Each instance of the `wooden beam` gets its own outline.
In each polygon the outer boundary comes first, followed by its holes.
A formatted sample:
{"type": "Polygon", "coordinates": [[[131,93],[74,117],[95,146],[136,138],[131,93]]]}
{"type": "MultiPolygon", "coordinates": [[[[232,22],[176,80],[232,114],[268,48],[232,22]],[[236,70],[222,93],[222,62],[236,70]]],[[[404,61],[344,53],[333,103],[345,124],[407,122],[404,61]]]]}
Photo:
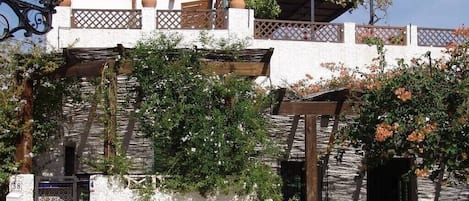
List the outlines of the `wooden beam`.
{"type": "Polygon", "coordinates": [[[295,115],[293,118],[292,126],[289,134],[287,140],[287,148],[284,154],[284,160],[288,160],[293,145],[294,139],[294,137],[296,133],[300,117],[300,115],[295,115]]]}
{"type": "Polygon", "coordinates": [[[248,76],[270,76],[270,66],[268,63],[258,62],[231,62],[209,61],[202,61],[202,63],[205,67],[202,70],[202,72],[220,74],[235,73],[239,75],[248,76]]]}
{"type": "MultiPolygon", "coordinates": [[[[335,115],[338,102],[334,101],[311,101],[309,102],[281,102],[279,110],[279,114],[300,115],[306,114],[315,115],[335,115]]],[[[342,114],[349,114],[353,113],[352,109],[352,105],[348,103],[344,103],[342,107],[342,114]]]]}
{"type": "MultiPolygon", "coordinates": [[[[96,60],[98,61],[94,61],[83,63],[79,63],[66,67],[65,66],[63,70],[60,70],[56,73],[51,76],[53,77],[100,77],[103,69],[103,66],[107,63],[111,66],[115,65],[115,60],[96,60]]],[[[129,74],[133,72],[133,67],[130,62],[123,62],[118,70],[118,74],[121,75],[125,75],[129,74]]]]}
{"type": "Polygon", "coordinates": [[[318,162],[317,155],[317,130],[316,125],[317,115],[305,115],[305,157],[306,161],[305,165],[306,175],[306,201],[319,201],[318,194],[318,170],[317,166],[318,162]]]}

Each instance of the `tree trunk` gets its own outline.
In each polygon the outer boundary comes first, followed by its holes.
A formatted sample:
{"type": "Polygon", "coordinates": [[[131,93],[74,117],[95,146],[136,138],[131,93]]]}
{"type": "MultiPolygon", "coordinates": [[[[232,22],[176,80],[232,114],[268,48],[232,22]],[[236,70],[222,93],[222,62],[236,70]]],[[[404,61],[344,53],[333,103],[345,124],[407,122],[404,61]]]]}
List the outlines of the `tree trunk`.
{"type": "Polygon", "coordinates": [[[434,201],[438,201],[440,196],[442,183],[444,175],[445,170],[445,166],[444,162],[441,162],[440,167],[440,171],[437,177],[437,182],[435,186],[435,194],[434,201]]]}
{"type": "Polygon", "coordinates": [[[22,88],[21,98],[25,101],[21,108],[19,116],[20,116],[23,126],[22,132],[20,136],[18,136],[18,140],[16,146],[15,162],[19,164],[19,172],[23,174],[28,174],[32,172],[32,161],[33,131],[32,123],[33,117],[33,81],[29,79],[25,80],[21,78],[18,83],[21,83],[23,90],[22,88]]]}

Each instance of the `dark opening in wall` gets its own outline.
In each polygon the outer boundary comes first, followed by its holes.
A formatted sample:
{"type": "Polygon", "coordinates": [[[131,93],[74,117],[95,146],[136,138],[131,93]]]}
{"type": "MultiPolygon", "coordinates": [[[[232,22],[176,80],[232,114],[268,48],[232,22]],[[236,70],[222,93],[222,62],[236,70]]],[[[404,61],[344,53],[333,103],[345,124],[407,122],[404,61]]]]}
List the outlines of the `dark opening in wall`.
{"type": "Polygon", "coordinates": [[[304,165],[305,167],[305,161],[281,161],[281,176],[283,180],[282,194],[283,194],[284,201],[288,201],[290,199],[294,198],[298,198],[301,200],[305,200],[306,191],[306,187],[305,170],[304,165]]]}
{"type": "Polygon", "coordinates": [[[417,188],[416,179],[414,175],[410,174],[411,167],[412,163],[412,159],[406,158],[393,158],[386,163],[378,167],[371,169],[367,170],[367,201],[417,201],[417,188]]]}
{"type": "Polygon", "coordinates": [[[64,175],[67,176],[71,176],[75,174],[75,161],[76,159],[75,146],[65,146],[65,152],[64,157],[65,155],[64,162],[64,175]]]}

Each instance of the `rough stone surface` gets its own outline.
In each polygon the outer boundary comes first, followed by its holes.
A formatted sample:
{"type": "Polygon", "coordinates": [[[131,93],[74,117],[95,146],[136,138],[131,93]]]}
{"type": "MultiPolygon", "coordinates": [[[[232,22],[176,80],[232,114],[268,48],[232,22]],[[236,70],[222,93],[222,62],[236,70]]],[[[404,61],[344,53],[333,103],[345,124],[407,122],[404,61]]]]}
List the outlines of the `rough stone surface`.
{"type": "MultiPolygon", "coordinates": [[[[104,153],[103,136],[104,130],[104,126],[102,122],[103,112],[102,104],[98,104],[96,112],[92,117],[88,116],[92,105],[90,101],[95,93],[96,86],[84,79],[80,84],[81,94],[84,102],[76,103],[70,100],[66,100],[63,109],[62,133],[60,133],[60,137],[54,140],[49,152],[36,157],[35,164],[35,172],[45,176],[56,176],[64,174],[64,156],[65,146],[70,146],[75,147],[77,157],[76,164],[76,173],[88,174],[100,172],[93,168],[94,164],[102,158],[104,153]],[[86,130],[87,124],[91,126],[88,133],[86,130]]],[[[118,141],[122,143],[126,136],[130,136],[126,156],[131,160],[130,174],[143,174],[151,171],[153,163],[153,158],[152,143],[150,139],[145,138],[138,128],[138,123],[135,117],[135,100],[136,94],[135,90],[136,82],[125,77],[118,77],[118,96],[117,131],[118,141]]]]}
{"type": "MultiPolygon", "coordinates": [[[[81,157],[77,160],[77,172],[89,174],[98,172],[89,164],[103,155],[103,125],[99,117],[103,113],[99,106],[88,134],[84,131],[89,119],[88,115],[91,105],[89,99],[81,104],[74,103],[67,101],[64,105],[62,131],[60,137],[56,138],[48,153],[36,157],[35,161],[37,165],[35,171],[45,176],[58,176],[64,174],[64,146],[75,146],[76,150],[81,152],[76,154],[81,157]],[[82,147],[82,137],[85,141],[82,147]]],[[[128,148],[127,155],[132,162],[130,174],[144,174],[150,172],[153,164],[153,154],[151,141],[145,138],[138,128],[138,122],[132,122],[136,125],[131,128],[131,116],[135,110],[135,93],[134,88],[136,84],[135,80],[129,80],[124,77],[119,77],[118,82],[119,87],[118,96],[119,109],[118,114],[118,134],[120,141],[125,138],[126,133],[132,133],[128,148]]],[[[336,146],[330,154],[322,194],[325,200],[338,201],[351,200],[356,188],[356,181],[357,171],[362,157],[356,154],[358,150],[351,148],[345,148],[340,162],[334,157],[339,155],[339,150],[336,146]]],[[[277,141],[282,149],[286,149],[286,141],[292,127],[292,116],[269,116],[271,127],[269,132],[272,138],[277,141]]],[[[300,119],[288,160],[304,160],[304,120],[300,119]]],[[[469,185],[461,186],[443,186],[440,200],[469,200],[469,185]]],[[[435,185],[427,178],[418,178],[418,192],[419,200],[433,200],[435,185]]],[[[327,127],[320,127],[319,118],[317,123],[318,133],[318,153],[323,156],[327,147],[332,127],[332,120],[327,127]]],[[[81,90],[84,97],[89,97],[94,94],[95,86],[85,80],[81,84],[81,90]]],[[[277,159],[262,159],[276,170],[280,169],[277,159]]],[[[366,200],[366,177],[360,189],[360,200],[366,200]]],[[[114,195],[127,194],[131,191],[120,191],[114,195]]]]}
{"type": "MultiPolygon", "coordinates": [[[[339,151],[338,147],[334,147],[329,157],[329,161],[323,186],[323,200],[332,201],[338,201],[351,200],[357,185],[355,178],[362,158],[358,149],[339,147],[345,151],[342,156],[341,161],[335,160],[338,155],[339,151]]],[[[293,116],[272,115],[268,117],[273,125],[270,130],[271,136],[275,138],[282,146],[282,148],[286,148],[286,143],[287,137],[290,132],[293,120],[293,116]]],[[[440,200],[449,201],[469,201],[469,185],[465,184],[456,186],[446,185],[442,186],[440,200]]],[[[292,149],[288,160],[304,160],[304,119],[301,118],[295,135],[292,149]]],[[[423,201],[430,201],[434,199],[435,186],[433,182],[427,178],[423,178],[419,177],[417,181],[418,191],[418,200],[423,201]]],[[[324,156],[332,129],[333,119],[329,122],[329,126],[324,128],[320,127],[320,120],[318,117],[317,122],[317,129],[318,155],[324,156]]],[[[366,175],[360,189],[360,200],[366,200],[366,175]]],[[[344,127],[344,122],[339,125],[344,127]]],[[[274,168],[280,168],[278,165],[274,168]]]]}

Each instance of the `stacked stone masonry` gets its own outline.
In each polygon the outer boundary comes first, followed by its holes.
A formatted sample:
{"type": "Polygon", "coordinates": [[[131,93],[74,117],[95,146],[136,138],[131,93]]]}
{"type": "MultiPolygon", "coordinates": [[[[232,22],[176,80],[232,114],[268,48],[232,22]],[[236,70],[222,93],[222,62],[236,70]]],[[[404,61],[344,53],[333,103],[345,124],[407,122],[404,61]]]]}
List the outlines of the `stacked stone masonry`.
{"type": "MultiPolygon", "coordinates": [[[[59,176],[64,174],[64,146],[74,146],[77,151],[83,150],[78,154],[77,173],[84,173],[88,174],[99,173],[89,165],[89,161],[98,158],[103,155],[103,125],[99,118],[103,112],[99,105],[88,134],[85,127],[90,123],[88,114],[92,106],[90,100],[95,91],[95,86],[89,80],[83,80],[80,84],[81,94],[84,99],[83,103],[74,103],[69,100],[64,101],[63,114],[63,123],[61,129],[60,137],[55,139],[49,153],[36,157],[36,167],[35,172],[45,176],[59,176]],[[87,140],[82,143],[82,139],[87,140]]],[[[128,144],[127,155],[132,162],[130,174],[145,174],[151,171],[153,163],[153,154],[151,140],[147,139],[139,130],[138,122],[132,120],[131,116],[135,113],[136,81],[125,77],[118,77],[118,136],[121,141],[125,138],[125,135],[131,133],[131,139],[128,144]]],[[[336,146],[330,156],[323,187],[323,200],[336,201],[351,200],[356,188],[355,178],[362,157],[356,154],[358,150],[351,148],[346,148],[341,161],[336,161],[335,156],[339,153],[336,146]]],[[[269,134],[279,145],[283,149],[287,148],[286,142],[292,126],[292,116],[268,115],[270,123],[269,134]]],[[[304,120],[300,118],[290,155],[288,160],[304,160],[304,120]]],[[[464,200],[469,201],[469,185],[461,186],[443,186],[440,200],[464,200]]],[[[418,194],[419,200],[433,200],[434,190],[434,183],[425,178],[418,178],[418,194]]],[[[328,127],[321,127],[318,122],[318,152],[321,156],[325,153],[331,132],[333,119],[332,118],[328,127]]],[[[366,200],[366,177],[360,189],[360,200],[366,200]]],[[[276,159],[265,159],[276,171],[280,168],[276,159]]]]}

